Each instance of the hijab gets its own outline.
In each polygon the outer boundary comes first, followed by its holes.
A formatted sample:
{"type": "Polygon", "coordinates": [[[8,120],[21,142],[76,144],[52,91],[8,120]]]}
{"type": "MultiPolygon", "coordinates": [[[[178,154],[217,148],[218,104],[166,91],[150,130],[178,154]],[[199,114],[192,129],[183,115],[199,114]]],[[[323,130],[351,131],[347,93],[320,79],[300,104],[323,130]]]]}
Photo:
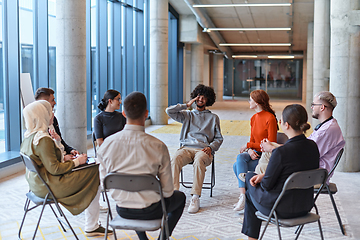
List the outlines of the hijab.
{"type": "Polygon", "coordinates": [[[50,124],[50,120],[52,116],[52,108],[50,103],[45,100],[39,100],[31,103],[26,106],[23,111],[23,115],[25,120],[26,131],[23,137],[27,138],[31,136],[32,134],[36,133],[33,140],[33,145],[38,145],[40,139],[44,137],[50,137],[48,130],[50,124]]]}

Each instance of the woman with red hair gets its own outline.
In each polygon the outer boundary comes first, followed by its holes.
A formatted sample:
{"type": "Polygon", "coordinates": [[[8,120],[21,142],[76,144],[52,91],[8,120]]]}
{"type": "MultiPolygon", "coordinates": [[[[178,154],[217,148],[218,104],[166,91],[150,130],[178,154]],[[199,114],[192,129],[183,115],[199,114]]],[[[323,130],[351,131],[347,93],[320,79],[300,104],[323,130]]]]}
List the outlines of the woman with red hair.
{"type": "Polygon", "coordinates": [[[278,131],[276,116],[274,111],[271,107],[269,103],[269,97],[267,93],[263,90],[255,90],[250,93],[249,105],[250,103],[250,109],[257,111],[251,118],[250,125],[251,123],[251,130],[250,141],[248,142],[240,148],[240,153],[237,157],[237,159],[233,166],[234,172],[237,178],[240,191],[239,201],[237,203],[234,208],[235,211],[240,211],[244,209],[245,205],[245,183],[239,178],[239,174],[246,173],[249,171],[254,171],[258,163],[259,159],[261,155],[261,149],[260,145],[261,141],[265,138],[272,142],[276,142],[277,134],[277,129],[278,131]]]}

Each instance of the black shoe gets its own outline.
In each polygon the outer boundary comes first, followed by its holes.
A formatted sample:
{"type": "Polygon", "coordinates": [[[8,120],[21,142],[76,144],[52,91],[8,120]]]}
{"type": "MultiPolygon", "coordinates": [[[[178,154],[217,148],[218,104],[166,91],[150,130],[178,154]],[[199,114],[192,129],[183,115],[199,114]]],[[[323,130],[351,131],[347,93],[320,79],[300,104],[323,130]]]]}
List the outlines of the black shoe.
{"type": "MultiPolygon", "coordinates": [[[[100,225],[97,229],[94,230],[89,232],[87,231],[85,231],[86,235],[87,236],[91,237],[92,236],[104,236],[105,234],[105,228],[100,225]]],[[[113,231],[108,229],[108,235],[112,235],[113,233],[113,231]]]]}

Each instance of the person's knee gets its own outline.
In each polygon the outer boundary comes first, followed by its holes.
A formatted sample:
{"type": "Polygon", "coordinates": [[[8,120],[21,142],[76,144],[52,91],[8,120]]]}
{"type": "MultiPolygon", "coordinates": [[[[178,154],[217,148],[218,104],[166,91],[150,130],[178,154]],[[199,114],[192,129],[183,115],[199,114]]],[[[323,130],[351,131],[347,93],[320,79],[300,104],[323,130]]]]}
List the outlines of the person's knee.
{"type": "Polygon", "coordinates": [[[180,191],[176,190],[175,189],[174,193],[179,202],[181,202],[184,207],[186,202],[186,197],[184,193],[180,191]]]}

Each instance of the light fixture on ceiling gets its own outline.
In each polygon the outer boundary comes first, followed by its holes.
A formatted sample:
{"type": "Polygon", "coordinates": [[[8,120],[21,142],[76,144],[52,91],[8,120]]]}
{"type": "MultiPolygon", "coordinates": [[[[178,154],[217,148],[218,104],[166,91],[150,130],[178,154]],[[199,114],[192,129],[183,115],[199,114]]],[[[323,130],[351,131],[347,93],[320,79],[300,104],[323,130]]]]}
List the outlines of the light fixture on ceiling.
{"type": "Polygon", "coordinates": [[[194,4],[193,7],[195,8],[199,8],[216,7],[287,7],[291,6],[291,3],[236,3],[233,4],[194,4]]]}
{"type": "Polygon", "coordinates": [[[232,55],[232,58],[256,58],[259,56],[255,55],[232,55]]]}
{"type": "Polygon", "coordinates": [[[291,43],[220,43],[219,46],[223,46],[246,47],[286,47],[291,46],[291,43]]]}
{"type": "Polygon", "coordinates": [[[289,31],[292,29],[290,28],[204,28],[203,32],[220,31],[289,31]]]}
{"type": "Polygon", "coordinates": [[[296,57],[293,55],[269,55],[268,58],[271,59],[293,59],[296,57]]]}

